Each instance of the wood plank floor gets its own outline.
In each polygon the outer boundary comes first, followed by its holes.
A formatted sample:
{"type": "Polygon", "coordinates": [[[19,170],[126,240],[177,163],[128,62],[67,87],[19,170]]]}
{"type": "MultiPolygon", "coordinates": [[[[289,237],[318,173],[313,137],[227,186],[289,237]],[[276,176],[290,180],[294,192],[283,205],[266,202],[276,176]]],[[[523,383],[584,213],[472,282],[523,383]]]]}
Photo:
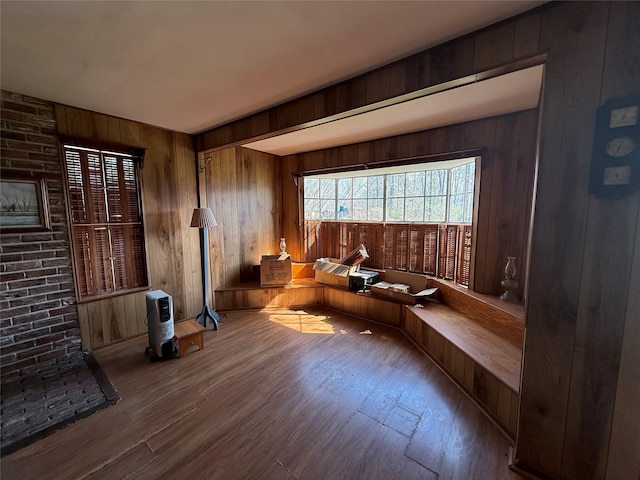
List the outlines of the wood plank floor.
{"type": "Polygon", "coordinates": [[[507,469],[508,443],[500,433],[433,363],[413,346],[398,330],[317,307],[303,311],[244,311],[223,313],[219,331],[206,330],[204,350],[164,362],[150,363],[143,353],[148,340],[145,335],[94,352],[121,397],[120,402],[5,458],[0,463],[2,479],[156,479],[160,478],[245,479],[520,479],[507,469]]]}

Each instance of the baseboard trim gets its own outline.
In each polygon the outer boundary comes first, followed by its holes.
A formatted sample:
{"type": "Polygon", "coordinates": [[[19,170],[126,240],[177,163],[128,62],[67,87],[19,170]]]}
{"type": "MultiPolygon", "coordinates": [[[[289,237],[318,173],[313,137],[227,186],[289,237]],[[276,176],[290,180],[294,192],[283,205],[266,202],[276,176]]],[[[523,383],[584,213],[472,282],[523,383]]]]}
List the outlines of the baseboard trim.
{"type": "Polygon", "coordinates": [[[520,462],[516,456],[514,447],[509,448],[509,470],[527,479],[532,480],[551,480],[551,477],[546,476],[534,471],[534,470],[527,467],[520,462]]]}

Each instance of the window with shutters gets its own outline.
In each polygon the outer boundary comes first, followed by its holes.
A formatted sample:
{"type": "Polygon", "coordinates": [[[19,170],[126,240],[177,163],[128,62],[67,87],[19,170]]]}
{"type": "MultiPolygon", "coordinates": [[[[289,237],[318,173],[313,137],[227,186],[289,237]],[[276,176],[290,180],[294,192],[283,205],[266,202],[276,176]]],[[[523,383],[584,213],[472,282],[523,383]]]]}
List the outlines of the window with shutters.
{"type": "Polygon", "coordinates": [[[372,268],[401,270],[435,275],[468,286],[471,267],[472,226],[476,158],[381,168],[364,171],[339,172],[303,177],[305,229],[304,236],[308,261],[327,256],[341,258],[360,244],[366,245],[370,257],[364,264],[372,268]]]}
{"type": "Polygon", "coordinates": [[[76,283],[79,300],[127,292],[148,286],[139,180],[140,154],[97,149],[65,144],[63,148],[66,173],[76,283]]]}

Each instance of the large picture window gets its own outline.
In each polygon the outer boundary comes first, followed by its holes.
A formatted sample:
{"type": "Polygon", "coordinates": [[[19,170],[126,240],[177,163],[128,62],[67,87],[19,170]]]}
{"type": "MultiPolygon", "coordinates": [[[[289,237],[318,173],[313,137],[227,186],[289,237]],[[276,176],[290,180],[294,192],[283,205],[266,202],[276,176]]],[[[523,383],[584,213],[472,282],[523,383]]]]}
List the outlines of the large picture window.
{"type": "Polygon", "coordinates": [[[421,164],[402,168],[409,171],[397,172],[397,167],[378,169],[375,174],[329,174],[304,177],[304,220],[332,220],[388,222],[435,223],[471,223],[473,215],[473,194],[475,174],[475,159],[453,161],[454,166],[446,166],[446,162],[439,162],[437,168],[430,164],[421,164]]]}
{"type": "Polygon", "coordinates": [[[374,268],[403,270],[434,275],[468,286],[471,268],[472,228],[476,158],[383,168],[367,171],[333,173],[303,177],[305,230],[304,234],[307,262],[319,257],[342,257],[361,243],[367,247],[369,255],[365,265],[374,268]]]}
{"type": "Polygon", "coordinates": [[[63,145],[70,214],[75,274],[79,300],[111,294],[122,293],[147,286],[147,278],[139,180],[139,170],[140,156],[132,153],[116,152],[72,145],[63,145]]]}

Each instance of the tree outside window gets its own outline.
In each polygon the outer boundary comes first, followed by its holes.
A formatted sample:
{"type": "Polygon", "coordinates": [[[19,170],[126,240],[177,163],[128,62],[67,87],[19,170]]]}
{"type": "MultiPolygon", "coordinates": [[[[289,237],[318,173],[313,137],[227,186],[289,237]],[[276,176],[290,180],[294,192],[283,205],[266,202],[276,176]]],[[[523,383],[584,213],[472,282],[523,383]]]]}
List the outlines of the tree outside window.
{"type": "Polygon", "coordinates": [[[361,176],[336,175],[334,178],[322,176],[304,178],[304,220],[325,220],[385,222],[436,223],[471,223],[473,216],[473,196],[475,173],[475,160],[447,168],[434,168],[428,164],[416,165],[414,171],[394,173],[385,173],[385,169],[380,169],[375,175],[361,176]]]}

